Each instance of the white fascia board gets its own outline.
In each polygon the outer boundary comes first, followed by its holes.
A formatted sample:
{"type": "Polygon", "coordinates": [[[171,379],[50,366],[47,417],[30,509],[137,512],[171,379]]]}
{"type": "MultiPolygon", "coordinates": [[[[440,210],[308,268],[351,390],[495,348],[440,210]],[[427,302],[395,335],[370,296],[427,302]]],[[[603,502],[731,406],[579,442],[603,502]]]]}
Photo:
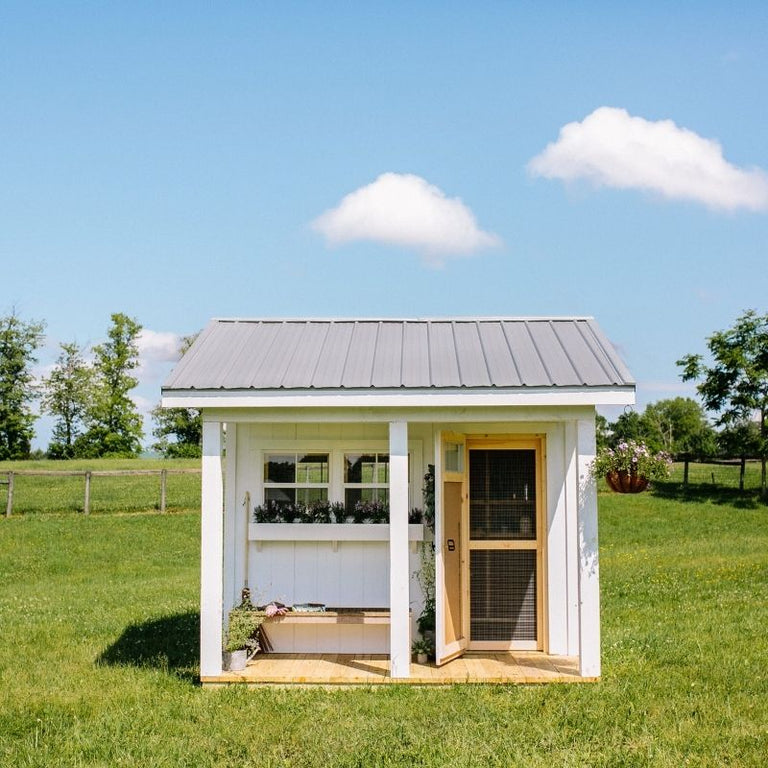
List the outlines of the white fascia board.
{"type": "Polygon", "coordinates": [[[298,391],[272,390],[266,391],[236,390],[216,391],[179,390],[163,393],[162,406],[166,408],[382,408],[415,407],[469,407],[530,406],[631,405],[635,403],[635,386],[624,387],[540,388],[509,390],[454,390],[448,389],[398,390],[377,390],[373,392],[365,390],[302,390],[298,391]]]}

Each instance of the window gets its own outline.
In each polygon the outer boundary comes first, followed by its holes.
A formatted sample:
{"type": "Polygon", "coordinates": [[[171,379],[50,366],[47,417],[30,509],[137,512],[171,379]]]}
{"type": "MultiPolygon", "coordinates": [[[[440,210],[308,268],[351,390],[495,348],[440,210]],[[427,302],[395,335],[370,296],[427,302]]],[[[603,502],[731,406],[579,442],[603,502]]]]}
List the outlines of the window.
{"type": "Polygon", "coordinates": [[[389,455],[384,453],[345,453],[344,458],[344,502],[347,509],[353,509],[358,501],[381,501],[388,504],[389,498],[389,455]]]}
{"type": "Polygon", "coordinates": [[[454,473],[463,473],[464,469],[464,444],[455,442],[446,442],[444,452],[444,471],[454,473]]]}
{"type": "Polygon", "coordinates": [[[280,452],[266,454],[264,461],[264,503],[275,502],[281,505],[295,504],[297,503],[306,505],[315,501],[328,499],[329,483],[329,453],[309,454],[280,452]]]}

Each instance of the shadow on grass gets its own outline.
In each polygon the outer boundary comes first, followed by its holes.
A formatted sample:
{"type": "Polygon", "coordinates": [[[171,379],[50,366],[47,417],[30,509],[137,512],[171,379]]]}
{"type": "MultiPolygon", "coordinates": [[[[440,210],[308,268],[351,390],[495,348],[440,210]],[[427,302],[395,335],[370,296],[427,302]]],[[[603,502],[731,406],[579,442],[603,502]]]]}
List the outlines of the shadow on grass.
{"type": "Polygon", "coordinates": [[[197,682],[198,676],[199,640],[200,618],[199,612],[188,612],[151,620],[126,627],[118,639],[104,650],[97,659],[95,663],[113,666],[130,666],[163,670],[181,679],[197,682]]]}
{"type": "Polygon", "coordinates": [[[757,509],[762,506],[759,495],[759,489],[749,489],[741,491],[737,488],[720,486],[707,483],[689,484],[685,487],[682,483],[674,482],[654,481],[651,488],[651,493],[658,497],[682,502],[711,503],[721,505],[727,505],[742,509],[757,509]]]}

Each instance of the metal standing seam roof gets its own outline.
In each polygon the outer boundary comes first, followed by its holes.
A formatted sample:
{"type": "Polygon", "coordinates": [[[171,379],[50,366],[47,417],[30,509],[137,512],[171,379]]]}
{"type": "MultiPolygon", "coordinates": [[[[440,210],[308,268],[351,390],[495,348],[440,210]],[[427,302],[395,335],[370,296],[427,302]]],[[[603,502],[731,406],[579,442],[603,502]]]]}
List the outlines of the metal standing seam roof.
{"type": "Polygon", "coordinates": [[[506,318],[386,319],[213,319],[168,377],[163,387],[164,393],[183,390],[288,390],[469,389],[579,387],[634,387],[632,376],[593,318],[506,318]]]}

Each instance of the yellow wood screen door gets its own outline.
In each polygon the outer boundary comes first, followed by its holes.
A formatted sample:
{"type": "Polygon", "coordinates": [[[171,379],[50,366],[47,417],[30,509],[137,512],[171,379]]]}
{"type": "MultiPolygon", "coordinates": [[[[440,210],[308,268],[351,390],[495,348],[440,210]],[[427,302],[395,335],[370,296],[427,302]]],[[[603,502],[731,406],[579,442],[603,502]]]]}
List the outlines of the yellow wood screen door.
{"type": "Polygon", "coordinates": [[[468,541],[468,568],[469,648],[479,650],[542,649],[542,582],[543,578],[542,483],[541,441],[536,439],[504,441],[470,441],[468,455],[469,492],[467,525],[468,541]]]}
{"type": "Polygon", "coordinates": [[[437,603],[436,618],[436,659],[438,666],[462,654],[467,646],[465,630],[465,578],[464,568],[465,538],[463,534],[465,513],[465,485],[464,480],[465,446],[463,437],[445,434],[441,441],[441,471],[439,477],[441,485],[438,495],[440,507],[436,546],[436,599],[437,603]]]}

